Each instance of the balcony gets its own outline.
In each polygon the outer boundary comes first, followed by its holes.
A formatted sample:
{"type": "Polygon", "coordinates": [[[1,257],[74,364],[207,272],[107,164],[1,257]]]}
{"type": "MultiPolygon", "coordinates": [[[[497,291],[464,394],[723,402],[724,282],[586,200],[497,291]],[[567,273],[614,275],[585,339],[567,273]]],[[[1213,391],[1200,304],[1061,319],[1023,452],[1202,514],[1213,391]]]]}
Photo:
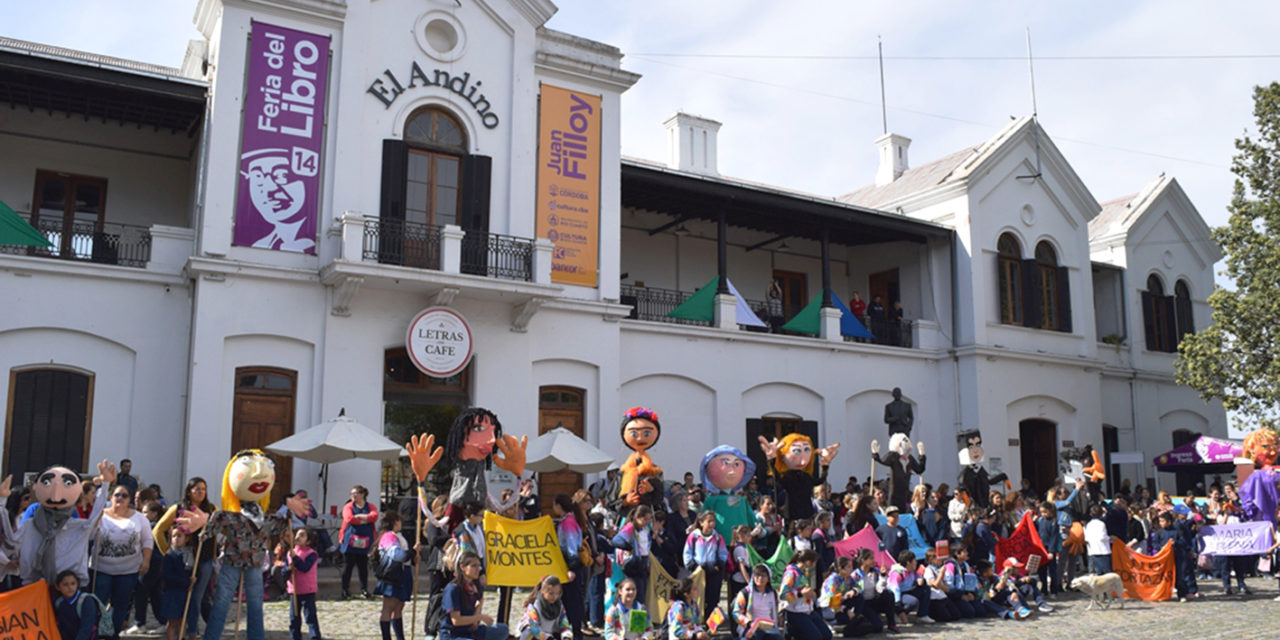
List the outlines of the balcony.
{"type": "Polygon", "coordinates": [[[437,270],[441,268],[440,253],[443,227],[398,220],[385,220],[377,218],[370,218],[363,221],[363,260],[381,263],[437,270]]]}
{"type": "Polygon", "coordinates": [[[443,227],[392,219],[362,218],[361,257],[362,261],[525,282],[544,282],[535,278],[535,256],[538,243],[534,240],[501,234],[462,230],[452,225],[443,227]]]}
{"type": "MultiPolygon", "coordinates": [[[[140,268],[146,268],[151,258],[152,237],[150,228],[141,226],[102,222],[74,221],[68,224],[63,218],[40,217],[33,226],[54,246],[45,248],[5,245],[0,245],[0,253],[44,257],[64,260],[140,268]]],[[[29,222],[29,214],[19,214],[29,222]]]]}
{"type": "MultiPolygon", "coordinates": [[[[620,286],[620,303],[633,307],[628,319],[691,326],[712,327],[714,322],[668,317],[671,312],[695,293],[671,289],[625,285],[620,286]]],[[[858,318],[876,337],[870,340],[842,336],[843,341],[907,348],[911,348],[918,343],[913,334],[924,328],[920,321],[907,320],[895,321],[886,319],[874,320],[864,317],[858,318]]],[[[748,306],[768,326],[764,327],[753,327],[739,325],[740,329],[750,332],[797,336],[816,339],[817,336],[781,329],[787,318],[771,316],[767,301],[744,299],[748,306]]]]}
{"type": "Polygon", "coordinates": [[[528,282],[533,281],[533,264],[534,240],[500,234],[471,231],[467,231],[462,241],[460,271],[465,274],[485,276],[495,278],[528,282]]]}

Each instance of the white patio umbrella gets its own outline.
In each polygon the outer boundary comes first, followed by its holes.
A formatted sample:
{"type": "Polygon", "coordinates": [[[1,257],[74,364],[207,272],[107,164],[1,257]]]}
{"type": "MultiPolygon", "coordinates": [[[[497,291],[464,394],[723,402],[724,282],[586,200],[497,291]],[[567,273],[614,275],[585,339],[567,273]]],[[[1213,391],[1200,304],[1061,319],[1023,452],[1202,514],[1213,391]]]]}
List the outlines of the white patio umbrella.
{"type": "Polygon", "coordinates": [[[558,426],[540,436],[528,445],[526,453],[526,469],[537,472],[551,472],[563,470],[569,470],[581,473],[591,473],[605,470],[615,462],[612,457],[566,429],[558,426]]]}
{"type": "Polygon", "coordinates": [[[404,448],[376,431],[345,416],[345,409],[341,409],[338,417],[319,424],[269,445],[264,448],[273,453],[295,457],[322,464],[323,492],[322,510],[327,504],[328,464],[350,459],[395,460],[404,452],[404,448]]]}

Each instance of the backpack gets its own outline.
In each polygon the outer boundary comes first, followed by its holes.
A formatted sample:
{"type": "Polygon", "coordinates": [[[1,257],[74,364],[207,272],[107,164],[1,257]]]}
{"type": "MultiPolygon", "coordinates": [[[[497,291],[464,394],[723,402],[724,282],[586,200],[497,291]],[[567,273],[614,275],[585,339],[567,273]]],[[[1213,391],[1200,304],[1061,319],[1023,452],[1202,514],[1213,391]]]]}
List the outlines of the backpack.
{"type": "Polygon", "coordinates": [[[369,553],[369,559],[374,576],[381,581],[391,582],[393,577],[397,583],[399,577],[393,570],[393,565],[398,564],[392,561],[393,556],[384,556],[380,547],[369,553]]]}
{"type": "Polygon", "coordinates": [[[441,570],[450,574],[454,573],[456,568],[457,562],[461,554],[462,549],[456,538],[451,537],[445,543],[441,557],[441,570]]]}
{"type": "MultiPolygon", "coordinates": [[[[79,602],[76,607],[76,613],[82,620],[85,605],[91,600],[97,608],[98,617],[96,637],[110,637],[114,635],[114,631],[112,615],[107,606],[94,594],[87,592],[81,592],[81,597],[79,602]]],[[[60,603],[65,601],[65,597],[59,596],[55,603],[55,607],[60,603]]]]}

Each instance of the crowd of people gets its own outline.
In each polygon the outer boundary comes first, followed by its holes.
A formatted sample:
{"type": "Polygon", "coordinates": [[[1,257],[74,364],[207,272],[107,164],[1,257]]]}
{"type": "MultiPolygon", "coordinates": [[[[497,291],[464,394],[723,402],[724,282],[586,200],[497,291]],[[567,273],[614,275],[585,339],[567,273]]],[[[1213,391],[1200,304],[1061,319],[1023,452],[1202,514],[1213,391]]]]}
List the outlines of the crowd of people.
{"type": "MultiPolygon", "coordinates": [[[[515,630],[481,612],[485,565],[483,515],[487,508],[519,520],[543,516],[533,480],[525,480],[494,504],[465,503],[454,513],[447,495],[405,500],[379,512],[363,486],[353,486],[335,542],[301,516],[277,537],[266,566],[235,568],[264,571],[265,593],[243,593],[245,599],[269,597],[274,589],[290,600],[290,637],[300,640],[304,621],[313,640],[321,639],[316,603],[318,567],[326,557],[341,563],[341,598],[351,598],[354,577],[364,598],[381,597],[380,631],[384,640],[404,638],[403,607],[413,596],[415,562],[426,587],[425,634],[440,639],[502,640],[510,635],[526,640],[596,636],[619,640],[666,635],[669,640],[705,640],[713,631],[751,640],[826,640],[896,630],[911,620],[918,625],[990,617],[1017,620],[1053,611],[1052,599],[1068,590],[1075,575],[1111,573],[1112,539],[1148,555],[1173,542],[1178,598],[1199,598],[1198,581],[1220,579],[1227,595],[1250,592],[1243,578],[1259,574],[1259,556],[1210,557],[1199,553],[1197,532],[1203,525],[1238,521],[1241,498],[1231,483],[1211,485],[1206,498],[1171,496],[1124,484],[1107,500],[1096,485],[1070,486],[1059,483],[1040,496],[1023,480],[1021,490],[993,489],[981,499],[944,484],[917,483],[904,509],[891,503],[888,484],[850,479],[840,494],[823,481],[815,486],[808,504],[790,504],[769,473],[761,486],[754,477],[738,493],[750,506],[754,522],[735,526],[727,539],[717,531],[717,514],[704,508],[704,487],[688,472],[642,504],[628,507],[618,499],[620,477],[612,471],[588,488],[549,501],[569,579],[545,578],[530,594],[515,630]],[[994,565],[996,541],[1009,536],[1028,511],[1048,555],[1033,569],[1015,559],[994,565]],[[643,603],[648,592],[650,556],[677,581],[665,619],[648,620],[643,603]],[[835,543],[871,526],[881,546],[837,557],[835,543]],[[922,557],[912,550],[900,517],[908,512],[927,548],[922,557]],[[781,572],[751,558],[771,558],[782,543],[794,553],[781,572]],[[707,621],[718,610],[725,626],[712,630],[707,621]],[[425,522],[420,536],[415,528],[420,504],[425,522]],[[613,589],[606,587],[614,571],[622,576],[613,589]],[[884,567],[879,549],[893,561],[884,567]],[[702,581],[690,578],[700,568],[702,581]]],[[[125,459],[92,539],[87,585],[71,571],[61,572],[55,585],[55,607],[63,638],[85,639],[85,628],[111,630],[96,637],[163,632],[169,640],[194,639],[209,614],[218,573],[237,561],[225,553],[214,563],[214,545],[204,545],[176,519],[185,512],[215,512],[205,479],[192,477],[172,504],[157,485],[140,485],[125,459]]],[[[27,486],[7,492],[4,530],[10,534],[35,512],[27,486]]],[[[11,548],[0,543],[3,589],[21,586],[11,548]]],[[[96,487],[86,481],[75,517],[89,518],[96,487]]]]}

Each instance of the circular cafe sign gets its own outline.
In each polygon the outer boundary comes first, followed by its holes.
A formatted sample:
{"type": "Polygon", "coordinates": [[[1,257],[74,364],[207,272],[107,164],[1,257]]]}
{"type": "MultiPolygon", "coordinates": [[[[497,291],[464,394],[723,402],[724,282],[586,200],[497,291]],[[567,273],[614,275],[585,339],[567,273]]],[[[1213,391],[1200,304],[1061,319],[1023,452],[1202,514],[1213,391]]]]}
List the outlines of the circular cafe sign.
{"type": "Polygon", "coordinates": [[[406,340],[408,354],[416,367],[429,376],[441,378],[451,376],[466,367],[472,355],[472,333],[466,320],[457,312],[444,307],[432,307],[419,312],[409,324],[406,340]]]}

